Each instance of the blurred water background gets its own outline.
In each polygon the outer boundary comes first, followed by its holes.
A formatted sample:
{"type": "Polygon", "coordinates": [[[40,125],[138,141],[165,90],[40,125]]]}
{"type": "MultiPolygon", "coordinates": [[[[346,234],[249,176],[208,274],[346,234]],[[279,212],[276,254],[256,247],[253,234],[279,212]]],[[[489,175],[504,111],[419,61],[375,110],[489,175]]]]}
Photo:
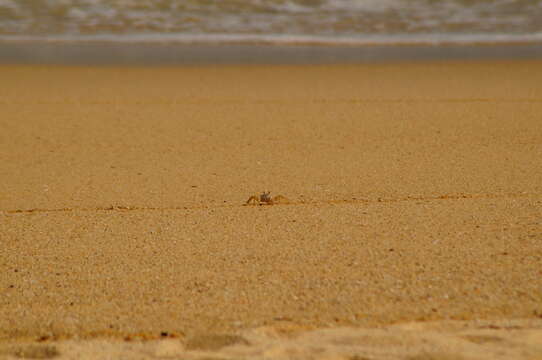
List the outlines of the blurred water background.
{"type": "Polygon", "coordinates": [[[542,0],[172,0],[0,0],[0,40],[97,41],[126,42],[236,43],[319,44],[447,44],[537,42],[542,41],[542,0]]]}
{"type": "Polygon", "coordinates": [[[0,0],[0,63],[59,64],[128,64],[233,63],[352,63],[382,61],[401,61],[496,58],[542,58],[542,0],[0,0]]]}

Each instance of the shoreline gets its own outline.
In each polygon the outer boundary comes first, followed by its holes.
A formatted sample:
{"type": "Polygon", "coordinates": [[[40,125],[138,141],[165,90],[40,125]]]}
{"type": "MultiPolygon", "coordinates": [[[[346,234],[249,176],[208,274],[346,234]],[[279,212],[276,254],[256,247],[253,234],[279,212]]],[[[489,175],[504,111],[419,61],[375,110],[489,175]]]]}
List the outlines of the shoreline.
{"type": "Polygon", "coordinates": [[[132,43],[86,42],[65,42],[1,41],[0,46],[0,64],[23,65],[100,65],[152,66],[191,65],[252,65],[281,64],[288,65],[393,63],[484,60],[535,60],[542,59],[542,43],[483,44],[467,45],[378,45],[359,46],[277,45],[209,44],[132,43]]]}

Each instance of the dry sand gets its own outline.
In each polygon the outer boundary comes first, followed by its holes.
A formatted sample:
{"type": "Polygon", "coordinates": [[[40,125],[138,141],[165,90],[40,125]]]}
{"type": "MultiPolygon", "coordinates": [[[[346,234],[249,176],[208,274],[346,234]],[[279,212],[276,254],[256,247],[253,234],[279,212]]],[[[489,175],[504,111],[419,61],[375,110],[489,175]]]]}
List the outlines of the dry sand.
{"type": "Polygon", "coordinates": [[[0,357],[129,358],[191,358],[438,359],[501,358],[542,359],[542,61],[487,62],[317,66],[126,67],[0,67],[0,357]],[[242,206],[249,196],[264,190],[288,197],[290,204],[267,206],[242,206]]]}

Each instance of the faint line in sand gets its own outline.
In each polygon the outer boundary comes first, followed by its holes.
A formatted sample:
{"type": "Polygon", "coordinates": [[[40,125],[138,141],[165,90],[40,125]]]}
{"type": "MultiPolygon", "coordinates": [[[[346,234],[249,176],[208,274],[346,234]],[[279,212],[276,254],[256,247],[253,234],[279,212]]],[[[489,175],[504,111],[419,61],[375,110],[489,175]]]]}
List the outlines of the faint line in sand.
{"type": "Polygon", "coordinates": [[[0,101],[0,105],[26,105],[30,104],[39,105],[142,105],[165,105],[169,106],[176,105],[197,105],[213,103],[214,104],[275,104],[308,103],[315,103],[319,104],[324,103],[334,104],[341,103],[351,104],[410,103],[542,103],[542,98],[431,98],[384,98],[380,99],[376,98],[338,98],[334,99],[324,98],[306,98],[284,99],[225,99],[217,100],[213,98],[195,98],[197,99],[175,100],[158,100],[152,101],[144,100],[122,101],[98,100],[77,101],[72,99],[66,100],[40,101],[0,101]]]}
{"type": "MultiPolygon", "coordinates": [[[[387,198],[365,199],[361,198],[341,199],[291,201],[287,203],[283,203],[271,205],[261,205],[261,207],[290,206],[317,205],[366,204],[393,203],[415,201],[430,201],[476,199],[497,199],[518,198],[537,197],[541,194],[519,193],[513,193],[511,194],[449,194],[434,196],[410,196],[394,198],[387,198]]],[[[241,204],[201,205],[196,205],[172,207],[152,207],[130,206],[116,206],[85,208],[64,208],[50,209],[38,208],[28,209],[6,210],[0,212],[8,215],[17,214],[51,213],[58,212],[117,212],[140,211],[174,211],[193,210],[223,208],[231,208],[244,207],[242,202],[241,204]]]]}

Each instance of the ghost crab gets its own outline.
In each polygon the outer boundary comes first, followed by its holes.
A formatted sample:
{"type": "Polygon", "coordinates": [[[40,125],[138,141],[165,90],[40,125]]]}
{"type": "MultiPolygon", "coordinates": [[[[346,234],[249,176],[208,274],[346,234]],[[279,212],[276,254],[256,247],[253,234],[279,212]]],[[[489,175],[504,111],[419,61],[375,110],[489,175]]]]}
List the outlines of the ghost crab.
{"type": "Polygon", "coordinates": [[[285,197],[281,195],[279,195],[272,197],[270,195],[270,191],[265,192],[265,191],[261,193],[263,194],[258,195],[254,195],[250,196],[248,200],[246,201],[244,205],[267,205],[284,204],[289,203],[289,200],[285,197]]]}

